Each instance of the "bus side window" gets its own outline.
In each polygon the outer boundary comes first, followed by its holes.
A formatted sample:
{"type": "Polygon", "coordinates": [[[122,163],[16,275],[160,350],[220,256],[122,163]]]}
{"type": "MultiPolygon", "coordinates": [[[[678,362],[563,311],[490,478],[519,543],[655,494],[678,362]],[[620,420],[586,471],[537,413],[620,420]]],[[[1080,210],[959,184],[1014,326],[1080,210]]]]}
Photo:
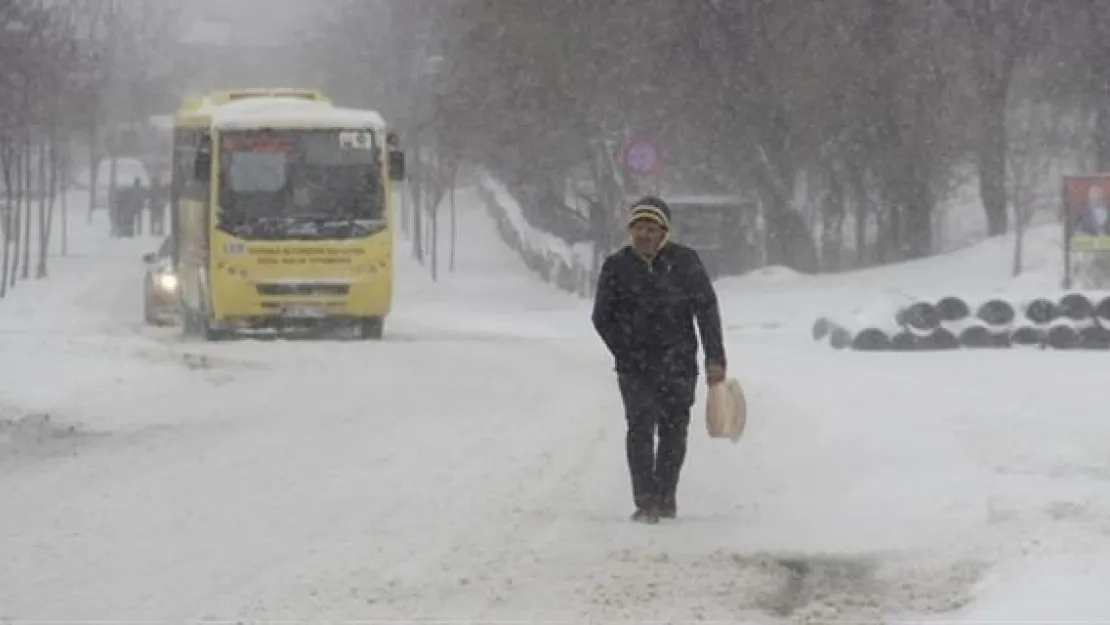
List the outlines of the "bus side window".
{"type": "Polygon", "coordinates": [[[401,150],[398,136],[392,132],[388,132],[386,140],[388,164],[390,179],[394,181],[404,181],[406,176],[405,169],[405,153],[401,150]]]}
{"type": "Polygon", "coordinates": [[[207,184],[210,182],[212,161],[212,144],[210,135],[207,133],[202,133],[197,140],[197,147],[193,167],[193,179],[202,184],[207,184]]]}
{"type": "Polygon", "coordinates": [[[203,139],[208,134],[202,130],[188,130],[183,138],[182,145],[183,149],[182,154],[180,174],[184,183],[182,191],[183,197],[195,201],[207,203],[209,197],[208,193],[210,186],[206,176],[202,179],[197,176],[197,168],[198,154],[202,148],[203,139]]]}
{"type": "Polygon", "coordinates": [[[188,138],[188,131],[178,129],[173,132],[172,145],[171,172],[171,201],[170,222],[171,232],[174,243],[174,251],[173,255],[175,266],[181,261],[180,246],[176,243],[181,240],[180,233],[181,226],[180,219],[180,203],[184,196],[188,178],[185,165],[192,160],[192,153],[189,147],[188,138]]]}

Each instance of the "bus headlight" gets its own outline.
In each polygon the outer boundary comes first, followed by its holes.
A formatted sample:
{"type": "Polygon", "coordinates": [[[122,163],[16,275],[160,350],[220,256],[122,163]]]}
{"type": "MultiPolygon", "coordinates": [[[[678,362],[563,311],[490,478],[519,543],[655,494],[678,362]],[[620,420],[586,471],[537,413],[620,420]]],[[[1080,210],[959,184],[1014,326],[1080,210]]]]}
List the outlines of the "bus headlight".
{"type": "Polygon", "coordinates": [[[175,291],[178,285],[178,280],[176,275],[168,273],[158,275],[157,280],[158,285],[164,292],[171,292],[175,291]]]}

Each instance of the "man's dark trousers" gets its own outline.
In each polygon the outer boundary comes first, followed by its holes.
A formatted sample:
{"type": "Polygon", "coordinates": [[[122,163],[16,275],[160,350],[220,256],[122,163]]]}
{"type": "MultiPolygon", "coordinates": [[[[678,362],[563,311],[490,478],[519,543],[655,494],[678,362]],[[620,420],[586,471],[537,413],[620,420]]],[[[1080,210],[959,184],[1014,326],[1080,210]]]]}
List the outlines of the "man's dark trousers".
{"type": "Polygon", "coordinates": [[[664,499],[675,497],[680,474],[686,454],[688,432],[696,378],[679,377],[663,380],[653,375],[621,374],[619,380],[627,424],[626,445],[627,459],[631,475],[635,505],[642,508],[658,504],[664,499]],[[658,433],[658,450],[654,442],[658,433]]]}

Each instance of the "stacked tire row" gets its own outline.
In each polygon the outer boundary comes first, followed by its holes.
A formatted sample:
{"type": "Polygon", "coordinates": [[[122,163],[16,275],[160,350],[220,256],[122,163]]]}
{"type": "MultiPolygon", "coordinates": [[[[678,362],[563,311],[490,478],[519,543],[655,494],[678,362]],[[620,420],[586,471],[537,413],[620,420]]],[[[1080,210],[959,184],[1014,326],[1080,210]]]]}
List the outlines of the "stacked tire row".
{"type": "Polygon", "coordinates": [[[916,301],[886,313],[842,323],[821,317],[813,325],[813,339],[827,342],[835,349],[849,349],[861,351],[906,351],[1005,348],[1024,346],[1059,349],[1110,349],[1110,294],[1093,298],[1085,294],[1070,293],[1055,299],[1040,297],[1018,303],[1000,298],[992,298],[972,306],[963,298],[945,297],[934,302],[916,301]]]}

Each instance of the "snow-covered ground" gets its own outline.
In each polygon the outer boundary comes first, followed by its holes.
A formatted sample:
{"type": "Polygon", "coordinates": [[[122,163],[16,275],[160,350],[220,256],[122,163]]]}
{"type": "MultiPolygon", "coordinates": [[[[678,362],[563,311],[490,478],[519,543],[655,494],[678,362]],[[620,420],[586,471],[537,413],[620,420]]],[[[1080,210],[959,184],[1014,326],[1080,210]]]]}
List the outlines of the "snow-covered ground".
{"type": "Polygon", "coordinates": [[[458,269],[435,282],[399,248],[398,302],[384,342],[181,342],[173,331],[141,325],[140,257],[156,240],[109,241],[96,230],[74,233],[74,258],[57,260],[50,282],[23,284],[0,309],[0,621],[361,620],[664,621],[792,622],[1110,620],[1110,602],[1101,591],[1110,549],[1110,419],[1106,419],[1104,354],[1026,351],[891,354],[837,353],[806,338],[817,314],[852,308],[860,295],[1006,289],[1054,279],[1056,248],[1044,232],[1031,245],[1032,278],[1009,281],[1008,248],[996,241],[935,260],[841,276],[805,278],[774,270],[720,283],[733,373],[744,383],[750,406],[749,428],[739,444],[706,439],[702,404],[696,406],[678,521],[652,526],[631,525],[621,409],[609,361],[588,323],[589,304],[539,282],[502,243],[472,191],[464,191],[458,269]]]}

